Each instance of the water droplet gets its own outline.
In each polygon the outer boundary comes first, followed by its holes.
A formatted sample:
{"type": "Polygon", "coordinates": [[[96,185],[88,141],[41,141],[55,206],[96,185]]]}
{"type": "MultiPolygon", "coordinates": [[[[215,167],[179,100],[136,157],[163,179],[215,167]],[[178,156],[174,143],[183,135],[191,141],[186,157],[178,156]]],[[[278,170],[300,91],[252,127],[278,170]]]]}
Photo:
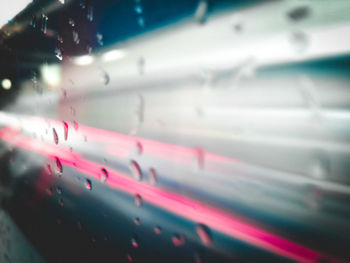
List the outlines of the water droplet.
{"type": "Polygon", "coordinates": [[[128,254],[127,252],[126,257],[128,261],[129,262],[133,262],[133,257],[129,252],[128,254]]]}
{"type": "Polygon", "coordinates": [[[63,199],[59,199],[59,204],[62,208],[64,205],[63,199]]]}
{"type": "Polygon", "coordinates": [[[136,150],[139,155],[141,155],[143,151],[143,147],[141,143],[139,142],[137,142],[136,145],[136,150]]]}
{"type": "Polygon", "coordinates": [[[80,42],[79,36],[77,31],[73,30],[72,33],[73,41],[75,44],[79,44],[80,42]]]}
{"type": "Polygon", "coordinates": [[[287,14],[288,18],[293,21],[296,22],[300,21],[306,18],[310,15],[311,11],[309,7],[307,6],[298,6],[287,12],[287,14]]]}
{"type": "Polygon", "coordinates": [[[194,263],[202,263],[202,261],[199,256],[198,253],[194,253],[193,255],[194,259],[194,263]]]}
{"type": "Polygon", "coordinates": [[[241,33],[243,31],[243,27],[242,23],[234,23],[233,26],[233,30],[237,33],[241,33]]]}
{"type": "Polygon", "coordinates": [[[75,23],[73,19],[71,18],[70,17],[68,21],[69,25],[71,25],[73,28],[75,25],[75,23]]]}
{"type": "Polygon", "coordinates": [[[244,80],[247,79],[252,78],[255,74],[257,67],[256,59],[253,57],[249,57],[239,65],[238,66],[235,70],[234,75],[232,88],[234,89],[238,88],[240,83],[244,80]]]}
{"type": "Polygon", "coordinates": [[[300,92],[308,106],[312,111],[314,115],[314,117],[320,118],[321,116],[321,109],[322,105],[319,97],[318,94],[315,83],[313,81],[310,77],[306,75],[302,75],[299,80],[298,80],[300,84],[298,87],[300,91],[300,92]]]}
{"type": "Polygon", "coordinates": [[[197,166],[197,169],[202,169],[204,168],[205,160],[205,152],[202,148],[198,147],[196,147],[195,150],[197,166]]]}
{"type": "Polygon", "coordinates": [[[212,241],[211,234],[209,228],[205,225],[201,224],[197,224],[196,228],[196,232],[197,234],[200,238],[203,244],[207,246],[211,245],[212,241]]]}
{"type": "Polygon", "coordinates": [[[139,226],[141,223],[140,217],[139,219],[138,217],[134,219],[134,221],[135,225],[139,226]]]}
{"type": "Polygon", "coordinates": [[[57,133],[54,127],[53,129],[53,137],[55,144],[58,144],[59,140],[57,133]]]}
{"type": "Polygon", "coordinates": [[[36,23],[37,25],[36,20],[36,16],[32,16],[31,25],[33,28],[36,28],[36,23]]]}
{"type": "Polygon", "coordinates": [[[92,22],[93,20],[93,7],[92,6],[88,6],[87,15],[87,17],[88,21],[92,22]]]}
{"type": "Polygon", "coordinates": [[[40,90],[38,88],[38,81],[37,77],[36,72],[33,72],[33,76],[32,76],[31,80],[33,84],[33,89],[39,92],[40,94],[40,90]]]}
{"type": "Polygon", "coordinates": [[[103,44],[103,35],[101,33],[97,33],[96,35],[97,41],[97,42],[101,47],[103,44]]]}
{"type": "Polygon", "coordinates": [[[88,45],[87,44],[86,49],[89,55],[90,54],[92,53],[92,47],[88,45]]]}
{"type": "Polygon", "coordinates": [[[57,37],[58,42],[63,43],[63,39],[59,34],[57,37]]]}
{"type": "Polygon", "coordinates": [[[88,136],[84,135],[84,141],[87,142],[87,137],[88,136]]]}
{"type": "Polygon", "coordinates": [[[91,180],[87,179],[86,178],[85,186],[88,190],[92,190],[92,184],[91,180]]]}
{"type": "Polygon", "coordinates": [[[314,186],[308,186],[307,189],[305,201],[306,206],[311,209],[315,210],[319,210],[320,209],[322,205],[323,195],[321,191],[321,190],[314,186]]]}
{"type": "Polygon", "coordinates": [[[62,193],[62,188],[61,187],[57,187],[57,189],[56,190],[59,195],[63,194],[62,193]]]}
{"type": "Polygon", "coordinates": [[[103,70],[102,70],[101,74],[102,80],[104,84],[104,85],[108,85],[110,81],[110,78],[107,72],[103,70]]]}
{"type": "Polygon", "coordinates": [[[41,30],[45,35],[47,30],[47,25],[48,17],[44,14],[42,14],[42,17],[41,30]]]}
{"type": "Polygon", "coordinates": [[[310,175],[315,178],[320,179],[325,179],[328,175],[330,171],[330,162],[327,154],[323,151],[319,150],[314,153],[314,156],[311,161],[310,168],[310,175]]]}
{"type": "Polygon", "coordinates": [[[75,116],[76,112],[74,108],[75,107],[70,106],[70,114],[74,116],[75,116]]]}
{"type": "Polygon", "coordinates": [[[58,157],[55,157],[56,165],[57,169],[57,173],[60,175],[62,174],[63,170],[63,168],[61,162],[58,157]]]}
{"type": "Polygon", "coordinates": [[[78,221],[77,224],[78,229],[81,230],[82,230],[82,225],[80,221],[78,221]]]}
{"type": "Polygon", "coordinates": [[[47,164],[47,168],[49,176],[50,175],[52,175],[52,169],[50,164],[47,164]]]}
{"type": "Polygon", "coordinates": [[[197,7],[195,14],[195,19],[199,24],[203,24],[205,23],[207,19],[208,5],[208,1],[206,0],[200,0],[200,1],[197,7]]]}
{"type": "Polygon", "coordinates": [[[242,15],[236,13],[236,14],[233,15],[230,20],[231,20],[229,25],[233,26],[232,27],[232,30],[236,33],[241,33],[243,32],[244,24],[244,20],[242,15]]]}
{"type": "Polygon", "coordinates": [[[162,230],[160,226],[156,226],[154,229],[155,234],[159,235],[160,234],[162,233],[162,230]]]}
{"type": "Polygon", "coordinates": [[[62,53],[60,49],[56,48],[55,51],[55,55],[58,59],[58,60],[62,61],[63,58],[62,53]]]}
{"type": "Polygon", "coordinates": [[[142,27],[144,27],[145,26],[145,22],[143,17],[138,17],[137,21],[139,26],[142,27]]]}
{"type": "Polygon", "coordinates": [[[184,245],[186,241],[184,235],[175,234],[172,238],[172,243],[173,241],[174,246],[182,246],[184,245]]]}
{"type": "Polygon", "coordinates": [[[68,136],[68,124],[65,122],[63,122],[64,132],[64,139],[67,140],[68,136]]]}
{"type": "Polygon", "coordinates": [[[85,5],[84,1],[80,1],[80,7],[83,9],[87,8],[86,7],[86,3],[85,5]]]}
{"type": "Polygon", "coordinates": [[[62,220],[59,218],[57,218],[56,222],[58,225],[62,224],[62,220]]]}
{"type": "Polygon", "coordinates": [[[309,40],[307,34],[301,31],[296,31],[292,33],[290,37],[290,42],[295,51],[299,53],[303,53],[307,48],[309,43],[309,40]]]}
{"type": "Polygon", "coordinates": [[[156,170],[154,168],[150,168],[149,173],[149,180],[151,184],[152,185],[156,185],[157,181],[158,181],[157,176],[156,170]]]}
{"type": "Polygon", "coordinates": [[[133,247],[138,248],[139,247],[139,243],[138,238],[136,235],[134,235],[131,240],[131,243],[133,247]]]}
{"type": "Polygon", "coordinates": [[[74,120],[73,125],[75,130],[78,130],[79,128],[79,124],[75,121],[74,120]]]}
{"type": "Polygon", "coordinates": [[[142,14],[143,10],[142,6],[138,4],[137,5],[136,4],[134,9],[137,14],[142,14]]]}
{"type": "Polygon", "coordinates": [[[130,169],[132,174],[135,179],[135,180],[140,181],[142,180],[142,174],[141,169],[137,162],[133,160],[132,160],[130,164],[130,169]]]}
{"type": "Polygon", "coordinates": [[[143,57],[140,57],[138,60],[137,67],[138,65],[138,71],[140,75],[143,75],[144,74],[145,60],[143,57]]]}
{"type": "Polygon", "coordinates": [[[107,171],[104,167],[103,169],[102,167],[100,177],[101,182],[105,183],[107,180],[109,176],[107,171]]]}
{"type": "Polygon", "coordinates": [[[135,203],[137,207],[140,207],[142,204],[142,199],[141,195],[137,194],[135,196],[135,203]]]}

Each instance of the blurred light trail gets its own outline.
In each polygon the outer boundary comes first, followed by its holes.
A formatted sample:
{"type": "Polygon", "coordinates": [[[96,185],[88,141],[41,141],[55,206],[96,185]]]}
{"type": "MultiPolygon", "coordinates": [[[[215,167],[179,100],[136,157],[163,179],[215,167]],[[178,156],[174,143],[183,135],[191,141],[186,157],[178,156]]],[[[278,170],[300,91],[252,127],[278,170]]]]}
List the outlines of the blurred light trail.
{"type": "Polygon", "coordinates": [[[120,50],[116,49],[114,50],[108,51],[103,54],[102,57],[103,62],[108,62],[116,60],[123,58],[126,54],[123,50],[120,50]]]}
{"type": "Polygon", "coordinates": [[[79,66],[84,66],[92,64],[94,60],[93,56],[89,55],[85,55],[83,56],[77,57],[73,59],[74,64],[78,65],[79,66]]]}
{"type": "MultiPolygon", "coordinates": [[[[176,214],[187,219],[204,224],[213,229],[239,240],[281,256],[302,262],[317,262],[321,259],[329,259],[333,262],[342,262],[338,260],[313,250],[307,248],[265,231],[248,223],[243,219],[239,217],[212,206],[204,204],[197,200],[178,194],[174,192],[158,188],[145,183],[136,181],[132,178],[109,167],[105,167],[108,171],[109,176],[106,184],[113,188],[132,195],[141,195],[144,200],[154,205],[176,214]]],[[[8,126],[0,131],[0,138],[8,143],[16,145],[20,147],[43,155],[58,162],[71,167],[96,179],[100,180],[101,165],[97,163],[84,159],[80,154],[70,152],[69,150],[51,143],[44,142],[36,139],[21,135],[18,127],[8,126]]],[[[105,131],[95,129],[97,139],[105,131]]]]}

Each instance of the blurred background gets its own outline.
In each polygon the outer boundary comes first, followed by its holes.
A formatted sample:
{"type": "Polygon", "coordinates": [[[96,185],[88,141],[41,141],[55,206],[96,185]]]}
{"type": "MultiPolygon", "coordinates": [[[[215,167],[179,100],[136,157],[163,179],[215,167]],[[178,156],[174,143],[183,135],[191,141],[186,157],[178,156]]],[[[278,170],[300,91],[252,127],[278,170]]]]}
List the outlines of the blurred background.
{"type": "Polygon", "coordinates": [[[20,0],[0,1],[0,262],[194,262],[350,262],[350,1],[346,0],[168,0],[20,0]]]}

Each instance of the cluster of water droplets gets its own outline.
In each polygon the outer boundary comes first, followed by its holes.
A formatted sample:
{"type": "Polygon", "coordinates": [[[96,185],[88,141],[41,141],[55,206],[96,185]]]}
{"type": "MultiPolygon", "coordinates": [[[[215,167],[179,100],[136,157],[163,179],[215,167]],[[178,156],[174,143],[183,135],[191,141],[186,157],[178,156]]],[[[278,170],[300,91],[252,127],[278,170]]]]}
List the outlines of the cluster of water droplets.
{"type": "Polygon", "coordinates": [[[309,45],[310,40],[307,34],[304,30],[301,29],[300,22],[305,20],[306,19],[311,15],[312,11],[307,5],[298,5],[293,8],[289,10],[286,14],[287,19],[292,23],[293,27],[292,31],[289,37],[289,39],[291,46],[295,51],[297,53],[304,53],[309,45]]]}
{"type": "Polygon", "coordinates": [[[134,0],[134,11],[136,15],[137,23],[141,28],[145,27],[144,10],[141,0],[134,0]]]}

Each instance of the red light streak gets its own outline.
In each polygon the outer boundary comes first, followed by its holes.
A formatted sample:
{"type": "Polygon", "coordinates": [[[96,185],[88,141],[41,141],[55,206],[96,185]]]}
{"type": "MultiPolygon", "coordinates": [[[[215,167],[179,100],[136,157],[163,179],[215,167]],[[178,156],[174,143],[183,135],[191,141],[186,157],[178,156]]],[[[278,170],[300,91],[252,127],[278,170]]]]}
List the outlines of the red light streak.
{"type": "MultiPolygon", "coordinates": [[[[312,250],[282,238],[251,225],[233,214],[206,204],[194,199],[166,190],[155,187],[145,183],[136,181],[132,178],[110,168],[105,166],[108,171],[108,179],[105,184],[113,188],[132,195],[141,195],[143,200],[168,211],[193,221],[204,224],[209,227],[222,233],[252,245],[279,255],[302,262],[316,262],[321,258],[327,258],[323,254],[312,250]]],[[[71,152],[59,146],[51,143],[45,142],[21,135],[18,130],[8,127],[0,131],[0,137],[3,140],[28,150],[41,154],[57,161],[56,157],[60,160],[61,164],[72,167],[100,181],[101,165],[97,163],[84,159],[80,154],[71,152]]],[[[160,143],[138,138],[136,139],[126,136],[104,131],[94,128],[80,126],[80,130],[84,135],[88,130],[89,138],[102,142],[110,142],[111,138],[121,140],[125,139],[127,143],[141,141],[145,145],[144,150],[155,149],[162,155],[166,152],[179,151],[183,154],[193,156],[193,150],[188,148],[160,143]]],[[[211,158],[218,158],[218,160],[227,161],[228,158],[206,153],[211,158]]],[[[337,259],[332,262],[342,262],[337,259]]],[[[173,155],[167,154],[168,157],[173,155]]]]}

